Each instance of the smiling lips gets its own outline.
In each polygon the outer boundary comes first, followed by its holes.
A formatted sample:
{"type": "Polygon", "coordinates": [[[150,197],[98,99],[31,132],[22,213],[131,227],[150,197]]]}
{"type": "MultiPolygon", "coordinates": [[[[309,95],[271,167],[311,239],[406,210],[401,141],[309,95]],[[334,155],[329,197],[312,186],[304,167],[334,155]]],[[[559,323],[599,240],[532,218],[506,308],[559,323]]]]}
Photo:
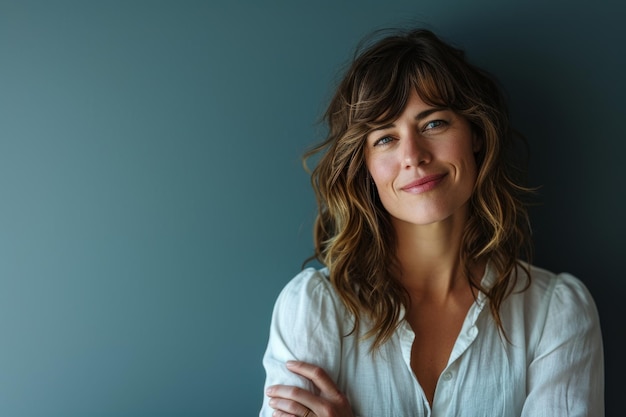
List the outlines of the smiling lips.
{"type": "Polygon", "coordinates": [[[444,178],[448,174],[436,174],[434,175],[429,175],[412,182],[402,187],[401,186],[401,190],[413,194],[418,194],[429,191],[436,187],[444,178]]]}

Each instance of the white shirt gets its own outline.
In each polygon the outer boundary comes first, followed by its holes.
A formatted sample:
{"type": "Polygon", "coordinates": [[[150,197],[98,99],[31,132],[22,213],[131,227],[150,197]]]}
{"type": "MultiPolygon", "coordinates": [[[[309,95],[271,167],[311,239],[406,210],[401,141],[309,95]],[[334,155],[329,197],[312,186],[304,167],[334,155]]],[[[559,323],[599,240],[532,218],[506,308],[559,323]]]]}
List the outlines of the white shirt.
{"type": "MultiPolygon", "coordinates": [[[[531,286],[525,292],[515,292],[505,299],[500,309],[502,322],[510,343],[502,338],[486,305],[487,298],[481,293],[469,310],[445,368],[439,378],[431,408],[410,366],[410,357],[414,334],[408,323],[403,320],[394,334],[373,356],[369,351],[372,339],[358,340],[368,330],[367,322],[363,321],[358,333],[345,336],[352,328],[353,319],[342,303],[328,279],[326,270],[306,269],[289,282],[278,297],[273,314],[268,345],[263,361],[267,376],[265,387],[277,384],[295,385],[316,391],[311,382],[288,371],[284,365],[287,360],[305,361],[319,366],[326,370],[349,400],[355,415],[366,417],[455,417],[517,417],[604,416],[604,375],[602,339],[596,307],[588,291],[580,281],[568,274],[554,274],[533,266],[531,286]]],[[[494,271],[488,265],[481,283],[488,288],[495,278],[494,271]]],[[[266,396],[259,416],[268,417],[273,413],[266,396]]],[[[520,271],[519,289],[523,288],[525,275],[520,271]]]]}

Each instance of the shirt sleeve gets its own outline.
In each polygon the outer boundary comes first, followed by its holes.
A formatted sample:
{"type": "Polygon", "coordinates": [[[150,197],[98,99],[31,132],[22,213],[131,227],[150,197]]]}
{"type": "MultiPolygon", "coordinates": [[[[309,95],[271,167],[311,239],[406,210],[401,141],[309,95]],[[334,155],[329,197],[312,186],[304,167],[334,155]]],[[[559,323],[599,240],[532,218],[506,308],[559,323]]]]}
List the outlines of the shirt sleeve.
{"type": "Polygon", "coordinates": [[[522,413],[522,417],[604,417],[604,372],[602,339],[597,309],[589,292],[579,280],[568,274],[560,274],[557,279],[551,298],[543,331],[528,369],[527,380],[527,396],[522,413]]]}
{"type": "MultiPolygon", "coordinates": [[[[283,290],[276,301],[271,323],[268,346],[262,362],[266,372],[265,388],[278,384],[297,386],[313,392],[318,392],[309,380],[288,371],[284,363],[290,360],[304,361],[319,366],[325,370],[333,380],[337,381],[341,358],[341,347],[344,331],[345,311],[329,282],[322,272],[309,268],[297,275],[283,290]]],[[[268,404],[268,398],[265,394],[260,417],[270,417],[273,410],[268,404]]]]}

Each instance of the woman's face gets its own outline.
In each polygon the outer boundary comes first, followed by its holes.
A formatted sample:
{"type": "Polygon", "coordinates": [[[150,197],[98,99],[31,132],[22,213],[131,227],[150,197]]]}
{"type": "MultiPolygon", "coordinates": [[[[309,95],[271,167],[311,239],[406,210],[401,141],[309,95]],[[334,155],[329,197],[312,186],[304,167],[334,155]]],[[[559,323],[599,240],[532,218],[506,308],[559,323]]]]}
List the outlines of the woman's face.
{"type": "Polygon", "coordinates": [[[443,221],[455,215],[465,216],[467,203],[472,193],[477,174],[475,154],[481,147],[467,120],[448,109],[433,107],[423,102],[417,93],[413,92],[400,116],[390,124],[376,130],[367,136],[365,152],[366,165],[378,191],[382,204],[392,217],[396,225],[404,223],[425,225],[443,221]]]}

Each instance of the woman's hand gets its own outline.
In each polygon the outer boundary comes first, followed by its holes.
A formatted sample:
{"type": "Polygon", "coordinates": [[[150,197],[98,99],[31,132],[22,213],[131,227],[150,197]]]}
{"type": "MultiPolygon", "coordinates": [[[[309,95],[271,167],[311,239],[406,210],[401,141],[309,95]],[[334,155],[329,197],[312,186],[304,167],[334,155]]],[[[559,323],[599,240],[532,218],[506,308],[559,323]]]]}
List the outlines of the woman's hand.
{"type": "Polygon", "coordinates": [[[321,394],[317,395],[304,389],[292,386],[280,385],[270,386],[265,393],[270,397],[269,405],[275,410],[273,417],[354,417],[347,399],[338,389],[332,380],[322,368],[303,362],[290,361],[285,364],[289,370],[310,380],[319,390],[321,394]]]}

